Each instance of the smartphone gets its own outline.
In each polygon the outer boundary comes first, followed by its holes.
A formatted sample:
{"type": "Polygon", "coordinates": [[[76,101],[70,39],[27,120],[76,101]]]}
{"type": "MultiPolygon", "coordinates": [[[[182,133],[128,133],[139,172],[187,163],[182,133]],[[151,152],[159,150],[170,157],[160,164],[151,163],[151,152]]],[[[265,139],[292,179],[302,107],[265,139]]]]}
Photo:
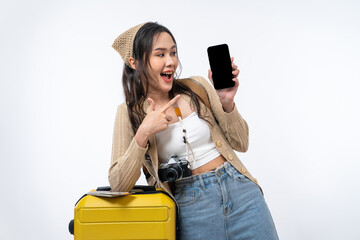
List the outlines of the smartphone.
{"type": "Polygon", "coordinates": [[[217,45],[208,47],[207,51],[211,70],[212,72],[212,76],[215,90],[216,89],[221,89],[233,87],[236,83],[232,80],[234,77],[232,73],[232,67],[231,62],[228,45],[226,44],[220,44],[222,45],[217,45]]]}

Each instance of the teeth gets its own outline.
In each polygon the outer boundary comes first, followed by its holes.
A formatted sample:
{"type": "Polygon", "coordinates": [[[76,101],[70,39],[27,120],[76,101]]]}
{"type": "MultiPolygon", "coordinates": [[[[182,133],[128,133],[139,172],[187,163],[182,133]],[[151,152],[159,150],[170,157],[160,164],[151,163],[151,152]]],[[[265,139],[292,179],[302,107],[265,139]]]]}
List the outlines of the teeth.
{"type": "Polygon", "coordinates": [[[161,74],[170,75],[173,73],[171,72],[164,72],[161,74]]]}

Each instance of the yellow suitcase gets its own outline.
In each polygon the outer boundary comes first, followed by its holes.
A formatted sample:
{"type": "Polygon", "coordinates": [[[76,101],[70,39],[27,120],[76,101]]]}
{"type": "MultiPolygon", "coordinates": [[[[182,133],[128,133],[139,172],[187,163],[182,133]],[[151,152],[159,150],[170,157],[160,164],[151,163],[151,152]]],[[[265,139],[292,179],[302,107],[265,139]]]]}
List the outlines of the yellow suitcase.
{"type": "MultiPolygon", "coordinates": [[[[110,240],[137,239],[141,240],[150,239],[165,239],[174,240],[176,233],[176,205],[172,198],[164,191],[147,186],[135,186],[129,195],[114,197],[102,197],[86,194],[75,204],[74,215],[74,220],[70,221],[69,228],[70,233],[74,234],[74,240],[110,240]]],[[[110,191],[110,187],[106,187],[97,189],[95,194],[110,191]]]]}

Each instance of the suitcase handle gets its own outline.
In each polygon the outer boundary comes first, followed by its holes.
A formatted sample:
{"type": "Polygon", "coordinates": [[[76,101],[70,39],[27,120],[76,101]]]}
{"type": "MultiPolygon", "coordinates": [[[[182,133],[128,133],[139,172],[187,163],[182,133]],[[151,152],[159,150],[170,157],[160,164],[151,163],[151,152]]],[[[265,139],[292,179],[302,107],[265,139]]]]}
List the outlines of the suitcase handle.
{"type": "Polygon", "coordinates": [[[156,191],[156,190],[155,186],[140,185],[136,185],[132,188],[138,190],[143,190],[145,192],[151,192],[156,191]]]}
{"type": "MultiPolygon", "coordinates": [[[[141,190],[145,192],[149,192],[156,191],[156,190],[155,186],[140,185],[136,185],[132,188],[135,190],[141,190]]],[[[104,187],[99,187],[95,190],[98,191],[111,191],[111,187],[109,186],[102,186],[104,187]]]]}
{"type": "Polygon", "coordinates": [[[99,187],[95,190],[98,191],[111,191],[111,187],[109,186],[102,186],[104,187],[99,187]]]}

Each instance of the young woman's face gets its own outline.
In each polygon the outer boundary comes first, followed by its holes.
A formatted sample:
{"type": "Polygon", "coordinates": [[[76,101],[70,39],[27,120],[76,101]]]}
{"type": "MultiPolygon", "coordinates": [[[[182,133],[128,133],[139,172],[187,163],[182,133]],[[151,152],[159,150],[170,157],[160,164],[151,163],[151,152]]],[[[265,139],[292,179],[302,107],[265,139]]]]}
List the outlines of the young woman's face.
{"type": "Polygon", "coordinates": [[[174,42],[171,36],[167,32],[162,32],[154,37],[153,47],[150,55],[149,62],[150,65],[149,68],[150,79],[149,84],[149,93],[160,92],[166,93],[171,90],[174,76],[176,70],[178,65],[178,60],[176,44],[174,42]]]}

